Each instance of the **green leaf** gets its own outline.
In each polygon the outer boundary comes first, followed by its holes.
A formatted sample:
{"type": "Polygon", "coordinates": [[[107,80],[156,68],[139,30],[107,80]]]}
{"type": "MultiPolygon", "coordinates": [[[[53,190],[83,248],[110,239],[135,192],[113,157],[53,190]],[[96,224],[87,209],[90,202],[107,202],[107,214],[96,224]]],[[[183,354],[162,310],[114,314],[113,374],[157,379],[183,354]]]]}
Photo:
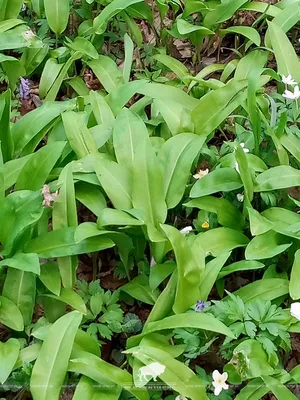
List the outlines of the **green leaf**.
{"type": "Polygon", "coordinates": [[[135,218],[130,214],[129,213],[124,211],[107,208],[104,208],[99,216],[98,223],[101,226],[110,226],[108,225],[115,226],[140,226],[144,225],[144,221],[135,218]]]}
{"type": "Polygon", "coordinates": [[[68,368],[68,364],[77,330],[82,320],[82,316],[78,311],[73,311],[57,320],[51,327],[48,335],[43,344],[37,359],[34,365],[30,382],[30,389],[34,400],[47,400],[49,399],[58,400],[63,382],[68,368]]]}
{"type": "Polygon", "coordinates": [[[0,322],[10,328],[17,331],[23,331],[24,327],[23,317],[19,309],[12,301],[7,298],[3,296],[0,296],[0,322]]]}
{"type": "Polygon", "coordinates": [[[152,267],[151,267],[150,271],[149,280],[149,284],[153,292],[167,277],[173,273],[177,265],[173,262],[166,262],[163,264],[157,264],[152,267]]]}
{"type": "Polygon", "coordinates": [[[163,64],[168,68],[179,78],[184,81],[184,77],[185,79],[189,75],[189,71],[187,67],[178,60],[174,58],[164,54],[157,54],[152,58],[163,64]]]}
{"type": "Polygon", "coordinates": [[[165,221],[167,214],[167,207],[164,200],[163,191],[162,175],[159,167],[155,153],[149,141],[142,141],[137,145],[134,160],[134,161],[132,196],[133,207],[142,211],[146,222],[149,222],[155,226],[165,221]]]}
{"type": "Polygon", "coordinates": [[[39,277],[41,281],[49,291],[58,296],[60,295],[61,287],[61,282],[60,273],[58,267],[56,263],[52,261],[49,261],[41,265],[41,273],[39,277]]]}
{"type": "Polygon", "coordinates": [[[0,3],[0,21],[5,20],[7,20],[13,18],[17,18],[20,12],[22,4],[22,0],[1,0],[0,3]]]}
{"type": "MultiPolygon", "coordinates": [[[[207,136],[217,128],[246,98],[245,88],[247,87],[248,82],[245,80],[238,81],[237,79],[233,79],[223,87],[211,91],[205,95],[198,101],[198,105],[192,112],[192,120],[196,128],[196,133],[200,135],[207,136]]],[[[228,7],[227,3],[225,7],[228,7]]]]}
{"type": "Polygon", "coordinates": [[[30,253],[16,253],[12,258],[8,258],[0,262],[0,267],[2,266],[6,266],[27,272],[31,272],[38,275],[40,274],[40,268],[39,259],[37,255],[38,254],[33,253],[29,254],[30,253]]]}
{"type": "Polygon", "coordinates": [[[0,341],[0,383],[3,385],[9,376],[12,371],[15,364],[18,358],[20,350],[20,343],[17,339],[11,338],[4,343],[0,341]]]}
{"type": "Polygon", "coordinates": [[[50,294],[44,294],[41,296],[52,298],[56,300],[60,301],[69,305],[74,309],[78,311],[83,314],[86,314],[86,307],[84,302],[82,298],[75,292],[71,289],[61,288],[61,290],[59,296],[57,296],[50,294]]]}
{"type": "Polygon", "coordinates": [[[105,387],[105,382],[103,385],[104,387],[102,388],[93,380],[90,379],[85,376],[82,376],[76,388],[74,395],[73,400],[99,400],[104,397],[107,400],[118,400],[122,389],[120,387],[110,388],[105,387]]]}
{"type": "Polygon", "coordinates": [[[283,252],[291,246],[293,242],[287,243],[288,239],[284,236],[277,233],[273,231],[269,231],[254,238],[251,241],[248,245],[245,252],[245,256],[247,260],[253,260],[266,259],[271,258],[283,252]]]}
{"type": "Polygon", "coordinates": [[[70,10],[69,0],[44,0],[45,14],[49,25],[51,29],[56,35],[60,35],[66,28],[68,23],[70,10]]]}
{"type": "Polygon", "coordinates": [[[131,375],[125,370],[106,362],[98,357],[90,353],[86,352],[82,352],[78,351],[70,361],[68,369],[69,371],[74,372],[78,374],[82,374],[97,382],[102,385],[103,383],[103,379],[110,381],[110,384],[114,383],[119,386],[125,389],[135,396],[138,400],[150,400],[146,389],[136,388],[134,386],[133,379],[131,375]]]}
{"type": "Polygon", "coordinates": [[[205,196],[222,191],[226,192],[238,189],[243,186],[239,174],[232,168],[218,168],[211,172],[207,175],[196,181],[190,192],[190,197],[193,198],[205,196]]]}
{"type": "MultiPolygon", "coordinates": [[[[114,92],[118,87],[124,84],[124,79],[121,71],[110,57],[101,55],[100,54],[98,60],[93,60],[88,63],[88,65],[93,71],[96,76],[104,87],[108,93],[114,92]]],[[[94,25],[96,20],[98,18],[94,19],[94,25]]]]}
{"type": "Polygon", "coordinates": [[[33,155],[31,154],[17,159],[6,162],[3,167],[4,179],[4,190],[6,190],[13,186],[17,180],[19,174],[23,167],[31,156],[33,155]]]}
{"type": "Polygon", "coordinates": [[[141,361],[146,366],[154,362],[158,362],[165,367],[164,372],[158,376],[169,386],[178,392],[183,396],[187,396],[193,400],[196,400],[200,398],[204,400],[208,400],[206,393],[205,386],[201,379],[187,366],[183,363],[175,359],[167,352],[154,347],[144,345],[132,350],[134,357],[141,361]]]}
{"type": "Polygon", "coordinates": [[[1,128],[0,133],[0,142],[3,160],[4,163],[12,159],[13,153],[13,142],[11,134],[10,126],[11,112],[10,113],[11,107],[11,91],[9,90],[0,95],[0,124],[1,128]]]}
{"type": "Polygon", "coordinates": [[[289,289],[290,297],[294,300],[298,300],[300,297],[300,250],[297,250],[294,257],[294,262],[292,267],[290,281],[289,285],[289,289]]]}
{"type": "Polygon", "coordinates": [[[149,285],[149,283],[148,278],[144,275],[140,275],[135,278],[126,284],[121,287],[121,290],[128,294],[130,296],[134,298],[147,304],[153,305],[157,299],[158,295],[158,291],[152,291],[149,285]]]}
{"type": "Polygon", "coordinates": [[[41,99],[45,98],[47,94],[51,88],[57,78],[63,67],[63,64],[58,64],[56,59],[54,58],[49,58],[46,63],[43,70],[40,81],[39,90],[39,95],[41,99]]]}
{"type": "Polygon", "coordinates": [[[261,42],[261,39],[259,34],[254,28],[245,26],[234,26],[224,29],[220,29],[219,31],[222,36],[224,35],[224,36],[228,33],[236,33],[244,36],[250,40],[259,47],[261,42]]]}
{"type": "Polygon", "coordinates": [[[256,177],[256,184],[254,188],[255,192],[265,191],[269,191],[288,188],[300,185],[300,171],[292,167],[288,166],[281,165],[276,167],[271,168],[256,177]]]}
{"type": "Polygon", "coordinates": [[[20,172],[16,181],[15,190],[24,190],[24,189],[36,191],[42,189],[43,184],[45,183],[51,171],[58,160],[59,159],[66,144],[66,142],[54,142],[43,147],[33,154],[28,160],[20,172]]]}
{"type": "Polygon", "coordinates": [[[178,277],[176,294],[173,309],[176,314],[181,313],[186,311],[200,299],[200,292],[199,287],[201,280],[201,276],[204,270],[204,254],[199,255],[199,259],[196,259],[191,247],[187,242],[182,234],[175,228],[168,225],[162,225],[162,229],[169,240],[174,251],[178,272],[178,277]]]}
{"type": "Polygon", "coordinates": [[[71,147],[76,154],[79,159],[84,157],[90,154],[97,154],[98,150],[93,138],[89,130],[86,125],[85,118],[85,114],[79,114],[72,111],[62,113],[62,119],[66,133],[68,139],[71,147]]]}
{"type": "Polygon", "coordinates": [[[36,290],[36,275],[30,272],[26,272],[15,269],[9,269],[5,280],[2,293],[5,297],[13,302],[18,308],[21,312],[24,320],[24,325],[27,326],[31,323],[35,304],[36,290]]]}
{"type": "Polygon", "coordinates": [[[299,397],[297,397],[284,385],[278,380],[270,376],[268,376],[262,375],[262,378],[265,383],[271,392],[275,395],[278,400],[295,400],[299,397]]]}
{"type": "Polygon", "coordinates": [[[25,49],[20,60],[21,63],[24,67],[26,71],[26,75],[31,75],[43,61],[48,53],[49,49],[49,45],[44,45],[41,47],[29,47],[25,49]]]}
{"type": "Polygon", "coordinates": [[[205,254],[212,254],[215,258],[225,252],[228,252],[236,248],[241,247],[245,247],[249,243],[249,239],[243,234],[239,231],[229,228],[214,228],[216,229],[211,229],[203,233],[200,233],[195,241],[195,246],[200,246],[203,250],[205,254]]]}
{"type": "Polygon", "coordinates": [[[98,124],[102,124],[108,126],[112,126],[115,122],[114,114],[106,101],[104,97],[95,91],[90,91],[89,94],[90,99],[93,111],[93,113],[98,124]]]}
{"type": "MultiPolygon", "coordinates": [[[[284,279],[274,278],[266,279],[258,280],[243,287],[234,292],[234,295],[239,297],[246,303],[257,300],[257,299],[265,301],[271,301],[279,297],[287,294],[289,290],[289,284],[288,280],[284,279]]],[[[229,297],[226,297],[225,300],[228,299],[229,301],[229,297]]]]}
{"type": "Polygon", "coordinates": [[[209,26],[221,23],[231,18],[240,7],[244,5],[247,1],[248,0],[231,0],[229,4],[225,3],[219,4],[213,10],[208,12],[206,15],[204,19],[204,24],[205,26],[209,26]]]}
{"type": "Polygon", "coordinates": [[[158,155],[159,164],[162,172],[163,180],[163,186],[166,202],[169,209],[174,207],[179,203],[183,196],[185,191],[185,187],[189,178],[191,167],[196,157],[200,151],[204,143],[205,139],[204,137],[199,138],[197,135],[186,133],[182,133],[171,138],[164,143],[161,148],[158,155]]]}
{"type": "MultiPolygon", "coordinates": [[[[132,40],[128,34],[126,33],[124,37],[124,43],[125,57],[123,71],[123,78],[125,83],[129,82],[133,59],[134,49],[134,44],[132,40]]],[[[126,13],[123,14],[127,15],[126,13]]]]}
{"type": "Polygon", "coordinates": [[[271,43],[275,56],[277,63],[277,67],[278,73],[282,74],[286,76],[291,74],[294,79],[299,82],[300,78],[299,64],[298,57],[291,43],[281,27],[277,26],[276,23],[268,21],[269,30],[270,34],[269,36],[271,43]]]}
{"type": "Polygon", "coordinates": [[[126,167],[131,173],[134,170],[135,162],[134,163],[136,149],[141,142],[148,142],[149,135],[146,127],[142,119],[127,108],[124,108],[118,115],[116,119],[113,131],[113,141],[116,158],[119,164],[126,167]]]}
{"type": "Polygon", "coordinates": [[[106,6],[104,10],[94,19],[93,23],[93,27],[94,31],[97,35],[101,35],[105,32],[107,25],[107,24],[110,19],[121,11],[134,4],[141,2],[143,0],[114,0],[107,6],[106,6]]]}
{"type": "Polygon", "coordinates": [[[106,201],[104,196],[98,188],[93,185],[83,182],[78,182],[75,187],[76,200],[78,200],[86,207],[90,210],[98,217],[100,216],[104,209],[106,209],[106,201]]]}
{"type": "Polygon", "coordinates": [[[25,246],[24,250],[29,253],[36,252],[40,257],[47,258],[53,258],[88,253],[102,250],[113,247],[114,243],[109,238],[104,236],[98,237],[94,237],[84,240],[78,244],[74,238],[75,228],[65,228],[59,230],[48,232],[39,236],[29,241],[25,246]]]}
{"type": "Polygon", "coordinates": [[[259,213],[259,212],[251,208],[248,208],[249,219],[250,223],[250,229],[252,236],[260,235],[265,233],[269,231],[273,228],[273,224],[266,218],[260,214],[259,213]]]}
{"type": "Polygon", "coordinates": [[[265,265],[260,262],[256,261],[249,261],[243,260],[231,264],[223,268],[220,272],[218,276],[218,279],[222,278],[232,273],[242,271],[254,270],[259,269],[265,267],[263,266],[265,265]]]}
{"type": "Polygon", "coordinates": [[[235,74],[235,78],[238,80],[248,79],[249,76],[251,71],[255,68],[259,68],[259,67],[263,68],[267,62],[268,58],[268,52],[260,50],[254,50],[242,58],[239,62],[237,66],[235,74]]]}
{"type": "Polygon", "coordinates": [[[237,208],[232,205],[228,200],[222,198],[218,198],[211,196],[206,196],[189,201],[183,205],[186,207],[197,208],[217,214],[218,221],[220,225],[238,230],[242,230],[245,224],[245,221],[242,215],[237,208]]]}

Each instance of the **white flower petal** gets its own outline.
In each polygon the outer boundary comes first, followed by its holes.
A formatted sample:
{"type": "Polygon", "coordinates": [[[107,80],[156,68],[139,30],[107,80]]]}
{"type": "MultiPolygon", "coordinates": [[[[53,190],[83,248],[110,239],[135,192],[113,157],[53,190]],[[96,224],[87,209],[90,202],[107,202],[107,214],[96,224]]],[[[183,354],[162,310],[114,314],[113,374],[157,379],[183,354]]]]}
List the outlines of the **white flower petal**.
{"type": "Polygon", "coordinates": [[[291,306],[290,310],[290,314],[297,319],[300,320],[300,303],[298,302],[294,302],[296,303],[292,303],[291,306]]]}
{"type": "Polygon", "coordinates": [[[228,384],[224,383],[222,385],[222,389],[227,390],[228,390],[229,386],[228,384]]]}
{"type": "Polygon", "coordinates": [[[214,391],[214,395],[217,396],[221,393],[222,389],[222,387],[220,386],[216,386],[218,387],[215,387],[214,391]]]}
{"type": "Polygon", "coordinates": [[[214,370],[212,374],[212,377],[214,381],[215,381],[221,377],[221,375],[219,371],[218,370],[214,370]]]}
{"type": "Polygon", "coordinates": [[[227,372],[223,372],[222,377],[222,378],[224,381],[225,382],[228,378],[228,373],[227,372]]]}
{"type": "Polygon", "coordinates": [[[237,162],[235,162],[235,168],[238,173],[240,173],[239,166],[237,162]]]}
{"type": "Polygon", "coordinates": [[[188,226],[180,230],[180,233],[184,235],[186,235],[190,233],[193,229],[193,228],[192,226],[188,226]]]}

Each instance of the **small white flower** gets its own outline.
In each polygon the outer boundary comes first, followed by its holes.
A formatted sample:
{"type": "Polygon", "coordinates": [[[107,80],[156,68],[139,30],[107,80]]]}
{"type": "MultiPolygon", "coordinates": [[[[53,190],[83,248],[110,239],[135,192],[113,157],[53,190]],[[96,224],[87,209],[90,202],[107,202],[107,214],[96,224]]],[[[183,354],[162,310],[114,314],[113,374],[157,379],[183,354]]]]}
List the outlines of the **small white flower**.
{"type": "Polygon", "coordinates": [[[184,236],[190,233],[193,229],[193,228],[192,226],[188,226],[180,230],[180,233],[184,235],[184,236]]]}
{"type": "Polygon", "coordinates": [[[185,396],[179,395],[174,399],[177,400],[188,400],[185,396]]]}
{"type": "Polygon", "coordinates": [[[222,374],[220,374],[218,370],[214,370],[212,374],[213,381],[212,383],[215,389],[214,390],[214,395],[217,396],[221,393],[222,389],[227,390],[229,387],[226,381],[228,377],[227,371],[222,374]]]}
{"type": "Polygon", "coordinates": [[[198,180],[199,179],[203,178],[205,176],[209,173],[209,169],[204,169],[206,170],[199,170],[195,175],[194,173],[193,177],[198,180]]]}
{"type": "Polygon", "coordinates": [[[245,148],[245,143],[240,143],[240,145],[242,148],[244,152],[245,153],[249,153],[249,149],[247,148],[245,148]]]}
{"type": "Polygon", "coordinates": [[[239,202],[243,202],[244,200],[244,194],[240,193],[239,192],[236,196],[236,197],[239,202]]]}
{"type": "Polygon", "coordinates": [[[296,100],[300,98],[300,92],[298,84],[296,87],[295,85],[294,92],[292,92],[286,89],[284,93],[283,92],[283,97],[285,97],[287,99],[292,100],[296,100]]]}
{"type": "Polygon", "coordinates": [[[298,302],[294,302],[296,303],[292,303],[291,306],[290,310],[290,314],[297,319],[300,320],[300,303],[298,302]]]}
{"type": "Polygon", "coordinates": [[[286,77],[285,75],[282,75],[282,82],[286,85],[297,85],[297,82],[293,79],[291,75],[290,74],[286,77]]]}

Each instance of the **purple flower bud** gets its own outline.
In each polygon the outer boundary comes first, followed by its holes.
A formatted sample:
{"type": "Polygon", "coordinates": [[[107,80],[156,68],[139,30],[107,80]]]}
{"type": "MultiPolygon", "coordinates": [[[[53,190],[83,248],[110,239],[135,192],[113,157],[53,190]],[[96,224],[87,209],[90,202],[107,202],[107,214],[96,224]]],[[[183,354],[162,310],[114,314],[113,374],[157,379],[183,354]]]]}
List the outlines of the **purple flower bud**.
{"type": "Polygon", "coordinates": [[[28,100],[30,97],[30,83],[28,79],[24,79],[22,76],[20,79],[20,84],[19,88],[20,98],[24,100],[28,100]]]}
{"type": "Polygon", "coordinates": [[[206,305],[204,301],[200,300],[198,300],[195,307],[195,311],[198,312],[202,312],[206,307],[206,305]]]}

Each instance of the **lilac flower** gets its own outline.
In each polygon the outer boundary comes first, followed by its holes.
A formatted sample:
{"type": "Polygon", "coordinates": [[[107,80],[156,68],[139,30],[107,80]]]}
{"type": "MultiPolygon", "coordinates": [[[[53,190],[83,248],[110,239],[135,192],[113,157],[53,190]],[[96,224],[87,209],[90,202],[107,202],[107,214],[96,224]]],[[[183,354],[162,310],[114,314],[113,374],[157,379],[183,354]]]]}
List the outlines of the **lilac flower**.
{"type": "Polygon", "coordinates": [[[24,79],[22,76],[20,79],[20,86],[19,88],[20,98],[24,100],[28,100],[30,97],[30,83],[28,79],[24,79]]]}
{"type": "Polygon", "coordinates": [[[198,312],[202,312],[206,307],[206,305],[204,301],[200,300],[198,300],[195,307],[195,311],[198,312]]]}

